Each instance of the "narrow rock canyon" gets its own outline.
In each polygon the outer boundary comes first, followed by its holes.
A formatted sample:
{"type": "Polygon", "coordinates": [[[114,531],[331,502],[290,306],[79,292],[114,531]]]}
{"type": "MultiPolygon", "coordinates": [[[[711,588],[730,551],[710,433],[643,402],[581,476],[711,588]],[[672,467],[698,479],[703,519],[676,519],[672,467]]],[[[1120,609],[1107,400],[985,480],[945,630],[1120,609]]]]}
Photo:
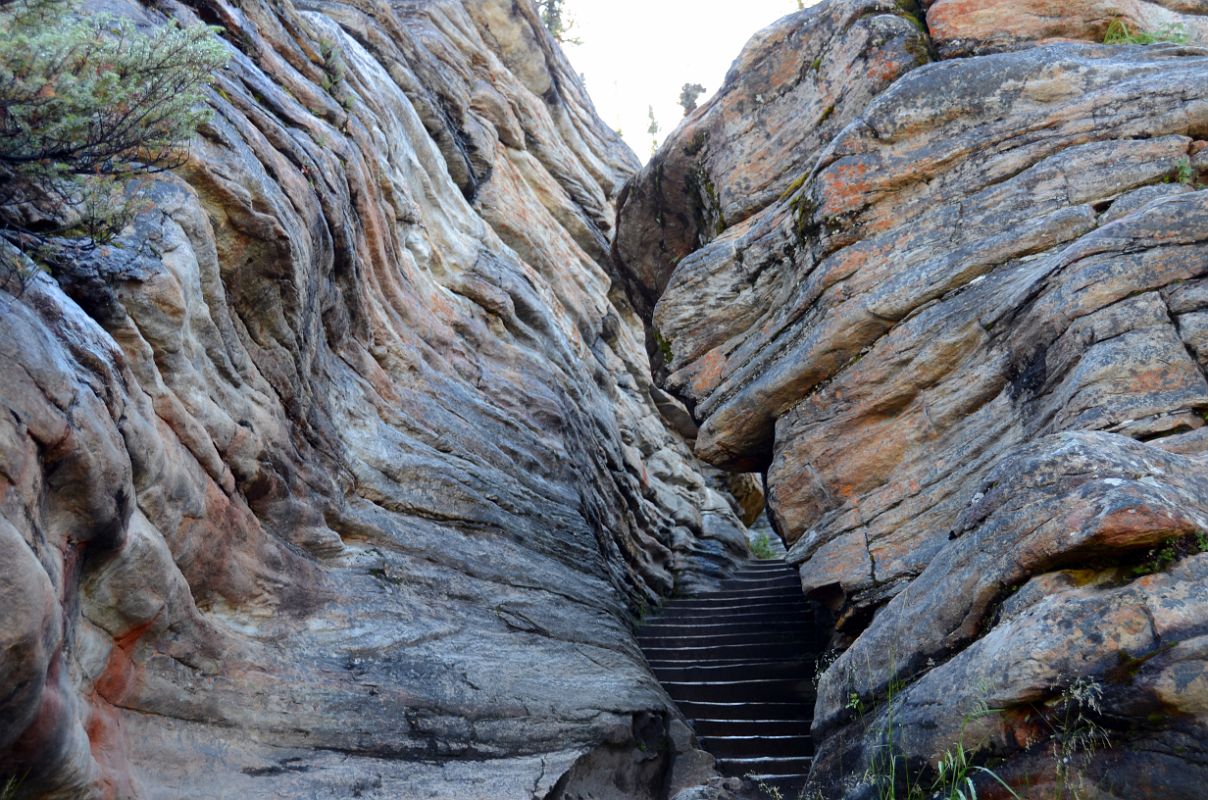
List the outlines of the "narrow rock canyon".
{"type": "Polygon", "coordinates": [[[638,647],[637,627],[665,599],[728,590],[765,508],[831,650],[798,677],[815,689],[808,798],[906,797],[902,775],[928,776],[960,746],[980,798],[1201,798],[1208,779],[1208,8],[1201,0],[1026,2],[825,0],[760,31],[737,58],[720,92],[689,116],[645,167],[595,112],[585,87],[528,0],[169,0],[151,5],[117,0],[105,8],[147,26],[214,24],[231,56],[208,95],[211,111],[182,166],[138,185],[143,209],[117,240],[60,269],[0,277],[0,779],[13,799],[388,798],[403,800],[720,800],[761,790],[724,781],[638,647]],[[1153,35],[1115,44],[1112,30],[1153,35]]]}

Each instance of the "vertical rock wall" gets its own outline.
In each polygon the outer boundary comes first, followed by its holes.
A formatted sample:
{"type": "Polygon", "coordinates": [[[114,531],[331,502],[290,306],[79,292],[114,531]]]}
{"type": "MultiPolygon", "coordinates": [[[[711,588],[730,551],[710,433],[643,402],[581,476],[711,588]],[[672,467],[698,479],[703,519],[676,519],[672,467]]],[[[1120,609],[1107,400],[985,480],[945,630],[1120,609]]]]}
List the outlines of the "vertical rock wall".
{"type": "Polygon", "coordinates": [[[651,383],[641,324],[607,273],[616,194],[637,163],[595,115],[580,83],[525,1],[279,2],[206,0],[120,9],[153,26],[168,16],[220,25],[233,54],[210,99],[214,111],[183,169],[141,187],[149,206],[116,246],[57,274],[0,289],[0,773],[19,776],[19,796],[54,798],[472,798],[661,796],[674,766],[665,746],[669,706],[632,641],[633,613],[676,588],[707,581],[745,552],[744,529],[717,478],[695,460],[680,432],[686,413],[651,383]]]}
{"type": "Polygon", "coordinates": [[[1014,3],[885,3],[833,0],[784,20],[752,42],[720,94],[680,128],[625,192],[616,247],[664,360],[663,384],[689,404],[701,426],[695,452],[711,464],[766,472],[772,521],[791,547],[806,592],[835,610],[838,659],[821,675],[814,730],[822,745],[813,776],[833,796],[866,796],[890,758],[919,774],[960,742],[1029,796],[1097,797],[1199,798],[1208,775],[1208,659],[1203,646],[1208,629],[1208,386],[1203,329],[1208,271],[1208,52],[1201,47],[1202,3],[1073,3],[1040,15],[1014,3]],[[1112,47],[1095,44],[1116,16],[1143,32],[1178,25],[1180,43],[1112,47]],[[832,90],[839,75],[845,89],[825,116],[812,111],[832,90]],[[741,209],[721,221],[703,198],[737,196],[717,207],[741,209]],[[758,127],[733,127],[750,112],[772,121],[758,127]],[[696,170],[711,184],[669,179],[696,170]]]}

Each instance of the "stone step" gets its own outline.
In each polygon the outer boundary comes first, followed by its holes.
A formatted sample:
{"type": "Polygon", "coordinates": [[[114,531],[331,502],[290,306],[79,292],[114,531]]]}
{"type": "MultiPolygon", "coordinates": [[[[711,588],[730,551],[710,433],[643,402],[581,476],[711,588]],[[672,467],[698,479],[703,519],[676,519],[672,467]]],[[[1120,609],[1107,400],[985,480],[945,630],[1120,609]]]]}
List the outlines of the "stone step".
{"type": "Polygon", "coordinates": [[[741,570],[723,579],[723,583],[734,580],[777,579],[782,579],[789,578],[799,582],[800,576],[796,569],[786,569],[781,567],[773,569],[751,569],[741,570]]]}
{"type": "Polygon", "coordinates": [[[790,592],[744,593],[742,597],[711,597],[707,595],[700,595],[696,597],[679,597],[662,604],[662,611],[681,609],[701,609],[706,610],[724,608],[779,608],[783,605],[793,605],[809,611],[809,604],[798,589],[790,592]]]}
{"type": "Polygon", "coordinates": [[[651,665],[656,676],[661,681],[725,681],[746,679],[755,676],[766,678],[800,679],[804,676],[812,677],[814,670],[813,663],[804,659],[730,663],[726,664],[701,664],[651,665]]]}
{"type": "Polygon", "coordinates": [[[650,617],[651,621],[666,614],[695,613],[711,614],[716,613],[748,613],[754,611],[770,613],[794,613],[812,618],[816,616],[816,609],[799,596],[789,597],[756,596],[747,598],[727,598],[711,599],[697,598],[669,601],[660,608],[657,614],[650,617]]]}
{"type": "Polygon", "coordinates": [[[696,719],[691,722],[698,737],[726,736],[809,736],[811,720],[724,719],[696,719]]]}
{"type": "Polygon", "coordinates": [[[801,596],[801,583],[796,584],[779,586],[751,586],[727,589],[710,592],[705,595],[687,595],[670,599],[667,603],[673,603],[682,599],[741,599],[749,597],[756,597],[761,595],[792,596],[792,592],[796,592],[797,596],[801,596]]]}
{"type": "Polygon", "coordinates": [[[723,774],[738,776],[761,775],[786,798],[795,798],[809,770],[814,747],[810,732],[814,701],[813,679],[816,658],[825,649],[829,632],[820,627],[815,609],[803,596],[797,569],[778,560],[761,563],[748,562],[735,574],[721,582],[719,591],[669,600],[639,632],[638,640],[656,677],[693,726],[702,747],[714,755],[723,774]]]}
{"type": "Polygon", "coordinates": [[[813,627],[806,622],[793,619],[759,621],[729,620],[718,622],[689,620],[666,622],[661,620],[642,626],[642,637],[653,638],[660,636],[691,635],[709,635],[735,633],[753,630],[765,630],[773,632],[800,630],[810,635],[814,634],[813,627]]]}
{"type": "Polygon", "coordinates": [[[766,702],[717,702],[685,701],[677,703],[681,711],[691,719],[732,720],[795,721],[808,725],[812,719],[813,701],[805,702],[797,699],[766,702]]]}
{"type": "Polygon", "coordinates": [[[811,680],[806,678],[747,678],[727,681],[663,681],[662,685],[674,700],[698,702],[761,702],[791,700],[813,703],[814,689],[811,680]]]}
{"type": "MultiPolygon", "coordinates": [[[[677,634],[673,636],[643,636],[638,639],[641,648],[655,650],[681,649],[693,651],[684,655],[680,659],[708,659],[709,655],[701,648],[745,648],[743,654],[764,659],[773,656],[772,650],[776,651],[776,655],[785,655],[784,644],[796,644],[796,649],[788,649],[788,657],[801,656],[811,649],[812,634],[801,628],[788,628],[782,631],[738,631],[731,633],[721,633],[710,636],[706,633],[677,634]],[[773,649],[763,653],[759,650],[765,646],[773,649]]],[[[659,659],[647,653],[647,659],[659,659]]]]}
{"type": "Polygon", "coordinates": [[[657,626],[646,626],[639,631],[639,637],[646,639],[664,635],[708,635],[709,630],[716,630],[718,635],[729,635],[723,627],[734,633],[742,633],[764,631],[777,635],[793,631],[798,631],[812,639],[820,638],[817,628],[806,621],[791,617],[769,619],[761,622],[754,618],[703,618],[695,623],[687,618],[674,618],[667,620],[660,620],[657,626]],[[672,629],[683,629],[689,632],[684,634],[669,634],[672,629]],[[703,629],[704,633],[694,633],[703,629]],[[651,629],[647,635],[647,627],[651,629]]]}
{"type": "Polygon", "coordinates": [[[787,626],[776,629],[769,628],[763,629],[751,626],[733,628],[728,632],[713,635],[689,632],[685,633],[665,634],[658,632],[638,634],[638,642],[643,647],[686,647],[693,648],[710,642],[721,645],[747,644],[756,645],[762,640],[770,645],[783,643],[787,641],[798,641],[812,649],[818,643],[825,643],[816,630],[803,626],[787,626]]]}
{"type": "Polygon", "coordinates": [[[795,586],[800,589],[800,577],[796,572],[787,571],[782,573],[773,573],[742,576],[737,575],[724,579],[719,586],[722,591],[754,588],[762,586],[774,587],[785,586],[795,586]]]}
{"type": "Polygon", "coordinates": [[[652,617],[649,622],[659,624],[672,620],[697,621],[702,622],[717,618],[728,620],[732,618],[745,618],[755,619],[761,616],[770,619],[797,619],[810,624],[815,618],[815,610],[803,603],[795,601],[766,603],[752,602],[735,602],[720,604],[685,606],[673,606],[663,609],[657,617],[652,617]]]}
{"type": "Polygon", "coordinates": [[[703,747],[717,758],[773,757],[790,758],[808,757],[813,755],[813,743],[810,735],[784,735],[780,736],[762,735],[748,736],[734,735],[724,736],[702,736],[699,740],[703,747]]]}
{"type": "Polygon", "coordinates": [[[805,658],[815,649],[803,642],[784,641],[767,643],[705,644],[670,646],[642,645],[648,660],[687,660],[697,658],[704,660],[735,657],[740,658],[805,658]]]}
{"type": "Polygon", "coordinates": [[[673,609],[650,620],[650,625],[667,625],[671,622],[678,624],[693,622],[698,625],[719,625],[723,622],[747,622],[751,625],[760,625],[769,622],[799,622],[803,625],[811,625],[812,615],[796,609],[763,611],[753,608],[739,608],[727,610],[706,610],[686,608],[687,609],[673,609]]]}
{"type": "Polygon", "coordinates": [[[744,777],[748,777],[756,786],[760,793],[759,798],[771,798],[777,796],[772,794],[772,791],[776,791],[783,800],[798,800],[808,780],[808,774],[791,773],[787,774],[768,774],[746,773],[744,777]]]}
{"type": "Polygon", "coordinates": [[[812,761],[811,756],[791,757],[758,757],[726,758],[717,759],[718,770],[724,775],[735,776],[760,775],[798,775],[804,777],[808,774],[812,761]]]}
{"type": "Polygon", "coordinates": [[[727,579],[731,579],[751,573],[768,574],[789,574],[794,576],[798,574],[798,567],[783,561],[769,561],[759,562],[747,562],[729,574],[727,579]]]}
{"type": "Polygon", "coordinates": [[[797,567],[780,560],[767,560],[769,561],[749,562],[741,567],[732,574],[740,576],[748,574],[763,573],[780,573],[789,572],[795,574],[797,573],[797,567]]]}
{"type": "Polygon", "coordinates": [[[819,639],[815,631],[803,626],[760,629],[746,626],[729,628],[724,632],[713,634],[696,632],[689,628],[676,628],[667,630],[686,631],[681,633],[665,633],[657,631],[639,635],[638,640],[641,647],[694,647],[704,644],[750,644],[756,647],[759,642],[778,644],[788,641],[796,641],[811,646],[819,639]]]}

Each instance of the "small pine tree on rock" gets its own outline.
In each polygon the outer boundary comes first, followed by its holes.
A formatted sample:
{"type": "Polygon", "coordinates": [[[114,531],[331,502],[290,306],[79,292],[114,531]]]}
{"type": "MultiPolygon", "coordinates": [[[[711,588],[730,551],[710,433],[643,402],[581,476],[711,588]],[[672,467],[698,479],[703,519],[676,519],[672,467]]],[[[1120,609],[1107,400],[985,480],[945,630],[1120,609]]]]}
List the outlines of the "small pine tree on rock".
{"type": "Polygon", "coordinates": [[[581,40],[569,35],[574,24],[565,13],[564,6],[564,0],[538,0],[537,4],[540,17],[544,25],[556,41],[563,44],[581,44],[581,40]]]}
{"type": "Polygon", "coordinates": [[[136,209],[125,188],[131,177],[175,168],[185,158],[183,147],[209,112],[203,104],[205,89],[228,58],[226,49],[209,26],[180,27],[173,23],[145,32],[126,19],[82,13],[77,0],[0,0],[0,129],[0,268],[15,269],[23,252],[44,263],[109,241],[128,223],[136,209]]]}
{"type": "Polygon", "coordinates": [[[696,109],[698,106],[697,102],[700,96],[705,93],[706,89],[703,85],[696,83],[686,83],[682,88],[679,102],[683,109],[686,116],[696,109]]]}

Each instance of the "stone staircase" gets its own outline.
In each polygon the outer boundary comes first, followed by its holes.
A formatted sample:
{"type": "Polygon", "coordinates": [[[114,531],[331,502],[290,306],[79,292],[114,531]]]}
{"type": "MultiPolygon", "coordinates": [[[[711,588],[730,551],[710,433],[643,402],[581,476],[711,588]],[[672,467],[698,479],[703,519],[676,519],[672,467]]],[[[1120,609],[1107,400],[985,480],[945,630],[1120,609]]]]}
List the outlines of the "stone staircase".
{"type": "Polygon", "coordinates": [[[796,570],[780,560],[748,562],[716,592],[669,600],[639,631],[639,642],[653,671],[695,729],[702,747],[714,756],[723,775],[747,777],[780,790],[785,798],[796,798],[809,770],[814,750],[809,732],[814,702],[813,676],[817,657],[825,646],[824,633],[816,623],[812,606],[804,599],[796,570]]]}

